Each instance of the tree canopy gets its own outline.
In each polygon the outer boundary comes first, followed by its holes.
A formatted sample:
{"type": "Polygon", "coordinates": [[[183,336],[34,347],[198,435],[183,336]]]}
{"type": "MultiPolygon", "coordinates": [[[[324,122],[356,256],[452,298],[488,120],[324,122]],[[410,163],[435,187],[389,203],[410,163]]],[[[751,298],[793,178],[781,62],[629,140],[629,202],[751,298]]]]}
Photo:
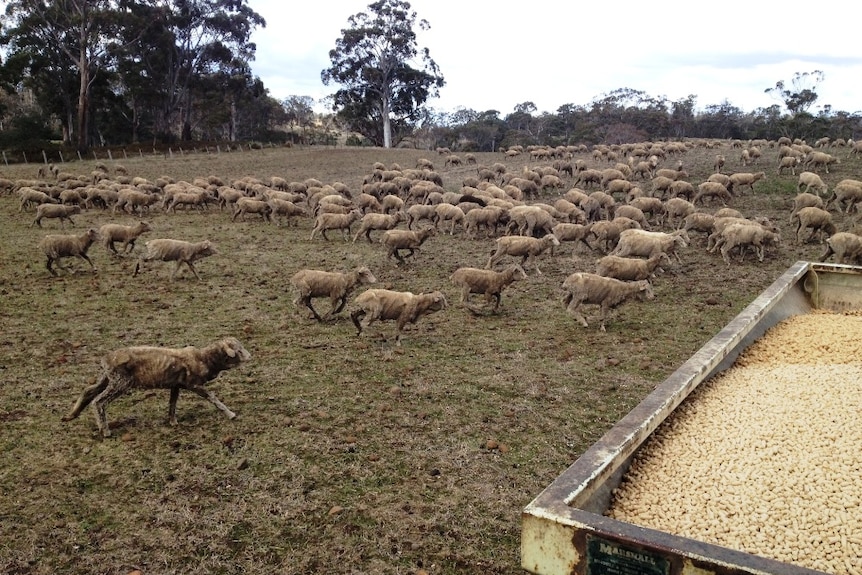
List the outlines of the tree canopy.
{"type": "MultiPolygon", "coordinates": [[[[427,48],[419,49],[415,30],[417,14],[411,10],[411,3],[401,0],[379,0],[368,6],[370,13],[360,12],[348,18],[348,27],[342,30],[342,37],[336,41],[336,47],[329,52],[331,66],[320,73],[324,85],[335,83],[342,87],[332,96],[333,110],[350,126],[379,145],[391,148],[393,127],[397,134],[404,134],[421,115],[421,109],[429,97],[437,96],[445,81],[427,48]]],[[[425,19],[418,21],[419,29],[428,30],[430,26],[425,19]]]]}

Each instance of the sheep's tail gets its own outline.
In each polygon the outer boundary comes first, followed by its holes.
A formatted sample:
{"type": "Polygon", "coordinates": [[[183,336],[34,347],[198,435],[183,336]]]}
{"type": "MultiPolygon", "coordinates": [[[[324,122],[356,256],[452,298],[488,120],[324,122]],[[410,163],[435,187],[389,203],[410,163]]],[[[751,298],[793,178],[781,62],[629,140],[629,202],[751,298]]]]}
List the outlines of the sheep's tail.
{"type": "Polygon", "coordinates": [[[86,388],[77,401],[70,413],[63,417],[62,421],[66,422],[74,419],[100,394],[107,388],[109,381],[107,374],[103,374],[96,383],[86,388]]]}

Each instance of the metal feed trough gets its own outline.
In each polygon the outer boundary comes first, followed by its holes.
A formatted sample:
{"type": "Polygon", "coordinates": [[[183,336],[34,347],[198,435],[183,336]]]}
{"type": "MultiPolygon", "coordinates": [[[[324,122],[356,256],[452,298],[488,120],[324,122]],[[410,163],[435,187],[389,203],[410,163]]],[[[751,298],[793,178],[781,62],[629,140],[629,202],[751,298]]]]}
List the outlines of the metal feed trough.
{"type": "Polygon", "coordinates": [[[609,508],[612,492],[619,484],[637,450],[650,435],[701,382],[730,367],[745,348],[782,320],[817,309],[840,311],[862,307],[862,268],[800,261],[793,265],[726,326],[610,430],[525,508],[522,517],[521,559],[523,568],[538,575],[703,575],[754,574],[795,575],[821,573],[813,570],[616,520],[602,515],[609,508]]]}

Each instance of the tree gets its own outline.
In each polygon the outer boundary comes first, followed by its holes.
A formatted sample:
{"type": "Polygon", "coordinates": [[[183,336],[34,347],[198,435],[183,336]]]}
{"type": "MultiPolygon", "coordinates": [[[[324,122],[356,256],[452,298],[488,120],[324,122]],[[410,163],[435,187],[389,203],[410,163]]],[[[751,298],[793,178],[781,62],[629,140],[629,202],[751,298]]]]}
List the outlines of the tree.
{"type": "MultiPolygon", "coordinates": [[[[437,96],[445,81],[427,48],[419,50],[414,29],[417,14],[405,0],[380,0],[369,5],[370,13],[360,12],[348,18],[349,27],[342,30],[342,37],[336,41],[336,46],[329,54],[332,65],[320,73],[324,86],[334,82],[342,87],[333,95],[333,109],[359,132],[387,148],[392,146],[392,127],[404,128],[420,116],[419,111],[429,97],[437,96]]],[[[426,30],[431,27],[425,19],[419,21],[419,29],[426,30]]]]}
{"type": "Polygon", "coordinates": [[[796,71],[791,82],[791,87],[786,87],[785,82],[781,81],[777,82],[774,88],[768,88],[763,92],[778,96],[784,103],[791,115],[796,115],[802,112],[806,112],[817,99],[818,95],[815,91],[817,85],[823,81],[825,76],[823,72],[819,70],[801,73],[796,71]]]}

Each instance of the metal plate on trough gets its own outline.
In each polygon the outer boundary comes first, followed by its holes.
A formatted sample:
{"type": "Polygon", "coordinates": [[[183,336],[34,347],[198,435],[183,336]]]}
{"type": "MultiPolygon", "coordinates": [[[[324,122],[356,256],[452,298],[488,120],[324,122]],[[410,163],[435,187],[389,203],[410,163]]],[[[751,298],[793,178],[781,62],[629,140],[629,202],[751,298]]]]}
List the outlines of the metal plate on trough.
{"type": "Polygon", "coordinates": [[[731,366],[742,351],[772,327],[789,317],[820,309],[839,311],[862,308],[862,268],[800,261],[792,266],[610,430],[526,507],[522,515],[521,561],[524,569],[540,575],[705,575],[750,574],[799,575],[821,573],[810,569],[690,539],[612,519],[603,515],[609,506],[612,492],[619,484],[638,448],[699,384],[731,366]]]}

